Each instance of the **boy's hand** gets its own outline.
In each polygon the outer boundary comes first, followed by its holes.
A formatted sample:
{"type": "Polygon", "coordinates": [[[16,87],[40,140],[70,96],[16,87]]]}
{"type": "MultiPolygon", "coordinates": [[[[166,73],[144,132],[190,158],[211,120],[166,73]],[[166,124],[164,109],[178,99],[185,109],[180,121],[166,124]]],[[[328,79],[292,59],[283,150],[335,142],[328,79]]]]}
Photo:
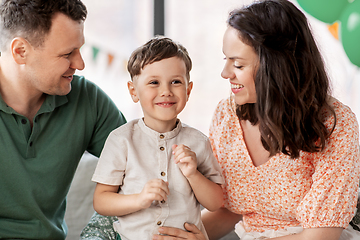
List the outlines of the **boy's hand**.
{"type": "Polygon", "coordinates": [[[197,161],[196,154],[188,147],[182,144],[180,145],[173,144],[175,145],[172,146],[175,164],[178,164],[179,167],[185,177],[188,178],[196,174],[197,170],[197,161]]]}
{"type": "Polygon", "coordinates": [[[140,194],[138,196],[139,205],[141,209],[145,209],[149,207],[152,203],[155,200],[160,201],[159,202],[164,200],[166,201],[169,194],[168,182],[166,182],[160,179],[152,179],[147,182],[144,187],[140,194]]]}

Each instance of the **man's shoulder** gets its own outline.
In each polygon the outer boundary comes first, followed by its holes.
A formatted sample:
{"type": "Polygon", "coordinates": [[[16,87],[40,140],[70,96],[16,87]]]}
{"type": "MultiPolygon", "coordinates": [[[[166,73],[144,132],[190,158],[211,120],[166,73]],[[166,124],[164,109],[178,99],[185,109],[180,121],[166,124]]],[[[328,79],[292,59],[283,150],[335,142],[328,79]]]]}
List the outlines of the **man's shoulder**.
{"type": "Polygon", "coordinates": [[[84,100],[86,99],[91,102],[94,101],[106,102],[106,103],[111,101],[108,95],[97,85],[93,82],[89,80],[88,80],[83,76],[73,75],[73,79],[71,83],[71,90],[68,95],[67,94],[68,99],[74,99],[78,100],[82,99],[84,100]]]}
{"type": "Polygon", "coordinates": [[[74,91],[78,91],[82,89],[99,89],[99,87],[94,83],[89,80],[87,80],[84,76],[74,75],[73,74],[73,79],[71,83],[72,89],[70,92],[70,93],[74,91]]]}

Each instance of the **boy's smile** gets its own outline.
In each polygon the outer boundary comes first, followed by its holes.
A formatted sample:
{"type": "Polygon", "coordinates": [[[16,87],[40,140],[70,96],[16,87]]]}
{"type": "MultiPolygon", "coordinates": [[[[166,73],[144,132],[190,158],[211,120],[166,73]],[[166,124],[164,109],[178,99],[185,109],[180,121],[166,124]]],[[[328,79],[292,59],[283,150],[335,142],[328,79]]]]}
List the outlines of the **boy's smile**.
{"type": "Polygon", "coordinates": [[[134,102],[140,102],[144,115],[144,121],[147,126],[156,131],[161,132],[171,131],[176,125],[177,115],[182,111],[185,106],[192,88],[192,84],[186,76],[186,69],[184,61],[177,57],[172,57],[146,65],[141,71],[140,75],[134,77],[133,82],[128,82],[128,88],[134,102]]]}

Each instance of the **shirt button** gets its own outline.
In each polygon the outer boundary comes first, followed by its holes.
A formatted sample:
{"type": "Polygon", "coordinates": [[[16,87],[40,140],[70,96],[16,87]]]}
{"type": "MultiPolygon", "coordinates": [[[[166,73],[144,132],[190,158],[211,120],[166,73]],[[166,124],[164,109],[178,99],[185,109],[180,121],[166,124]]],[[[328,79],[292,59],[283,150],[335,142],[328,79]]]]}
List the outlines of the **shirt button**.
{"type": "Polygon", "coordinates": [[[32,147],[33,143],[34,142],[30,142],[29,146],[32,147]]]}
{"type": "Polygon", "coordinates": [[[160,139],[164,139],[165,136],[162,134],[160,135],[160,139]]]}
{"type": "Polygon", "coordinates": [[[27,123],[26,119],[22,119],[21,122],[22,124],[26,124],[27,123]]]}
{"type": "Polygon", "coordinates": [[[167,174],[165,172],[161,172],[161,176],[165,176],[167,174]]]}
{"type": "Polygon", "coordinates": [[[165,202],[165,200],[162,200],[161,203],[164,204],[165,202]]]}
{"type": "Polygon", "coordinates": [[[163,222],[159,221],[158,220],[157,225],[161,225],[162,223],[163,222]]]}
{"type": "Polygon", "coordinates": [[[162,151],[166,150],[165,149],[165,148],[161,146],[160,149],[162,151]]]}

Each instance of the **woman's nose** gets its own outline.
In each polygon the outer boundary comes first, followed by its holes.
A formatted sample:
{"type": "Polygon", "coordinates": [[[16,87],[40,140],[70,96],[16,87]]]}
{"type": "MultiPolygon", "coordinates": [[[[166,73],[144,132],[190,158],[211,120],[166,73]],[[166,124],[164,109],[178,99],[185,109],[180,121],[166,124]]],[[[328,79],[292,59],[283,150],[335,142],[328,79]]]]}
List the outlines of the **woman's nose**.
{"type": "Polygon", "coordinates": [[[229,63],[225,63],[225,64],[221,73],[221,77],[223,77],[225,79],[229,79],[234,78],[235,75],[233,71],[232,72],[230,65],[229,67],[229,63]]]}

